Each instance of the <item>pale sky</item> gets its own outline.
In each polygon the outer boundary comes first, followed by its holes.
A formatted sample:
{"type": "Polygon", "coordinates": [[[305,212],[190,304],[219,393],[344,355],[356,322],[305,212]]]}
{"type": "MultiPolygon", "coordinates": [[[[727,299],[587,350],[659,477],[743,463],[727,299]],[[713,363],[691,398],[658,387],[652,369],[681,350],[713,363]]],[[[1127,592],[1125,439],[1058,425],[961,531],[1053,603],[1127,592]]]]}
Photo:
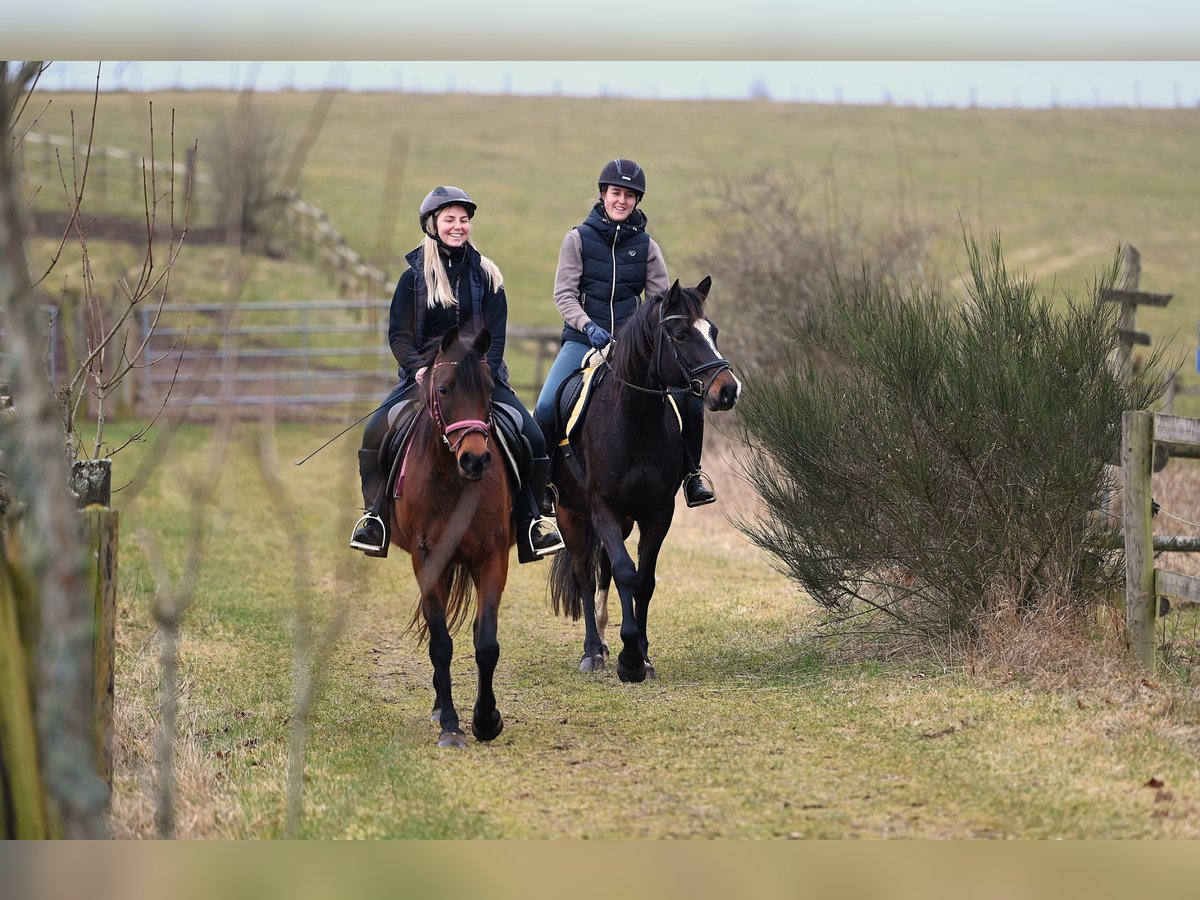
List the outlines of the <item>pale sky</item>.
{"type": "Polygon", "coordinates": [[[876,61],[697,61],[675,60],[641,61],[277,61],[112,61],[55,61],[42,80],[42,90],[92,89],[99,74],[102,89],[159,90],[167,88],[282,89],[404,90],[420,92],[524,93],[575,96],[617,96],[656,99],[742,99],[754,94],[782,102],[860,103],[929,106],[1063,106],[1200,107],[1200,61],[1133,60],[1117,61],[876,61]]]}
{"type": "Polygon", "coordinates": [[[284,57],[434,60],[445,58],[555,60],[723,60],[768,59],[815,60],[1163,60],[1200,58],[1200,4],[1192,0],[1013,0],[988,3],[951,0],[740,0],[720,4],[701,0],[658,0],[620,4],[564,2],[560,0],[457,0],[453,3],[404,3],[393,0],[205,0],[201,3],[165,4],[158,0],[54,0],[47,2],[16,1],[6,5],[0,43],[2,58],[254,59],[284,57]]]}

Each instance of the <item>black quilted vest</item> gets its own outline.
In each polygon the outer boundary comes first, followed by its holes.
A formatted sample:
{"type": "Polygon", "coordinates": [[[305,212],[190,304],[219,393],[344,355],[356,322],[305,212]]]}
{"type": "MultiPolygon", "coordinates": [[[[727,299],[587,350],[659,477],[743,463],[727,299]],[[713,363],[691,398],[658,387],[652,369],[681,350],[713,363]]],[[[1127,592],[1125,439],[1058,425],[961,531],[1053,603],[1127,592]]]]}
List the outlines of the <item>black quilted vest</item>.
{"type": "MultiPolygon", "coordinates": [[[[645,287],[650,239],[646,230],[647,218],[639,208],[623,223],[614,223],[605,216],[602,202],[598,202],[583,223],[576,228],[582,238],[582,270],[579,287],[582,306],[590,319],[614,334],[634,314],[645,287]]],[[[563,328],[562,339],[588,343],[587,336],[568,325],[563,328]]]]}

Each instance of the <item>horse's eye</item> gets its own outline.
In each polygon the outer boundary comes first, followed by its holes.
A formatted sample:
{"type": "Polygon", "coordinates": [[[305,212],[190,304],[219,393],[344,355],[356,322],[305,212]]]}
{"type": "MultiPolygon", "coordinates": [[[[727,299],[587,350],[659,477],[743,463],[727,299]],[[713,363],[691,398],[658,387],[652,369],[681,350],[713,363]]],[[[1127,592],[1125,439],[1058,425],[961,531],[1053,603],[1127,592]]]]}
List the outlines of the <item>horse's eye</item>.
{"type": "Polygon", "coordinates": [[[685,342],[689,339],[691,332],[690,328],[678,329],[674,334],[674,340],[679,343],[685,342]]]}
{"type": "Polygon", "coordinates": [[[439,394],[443,396],[448,395],[449,391],[449,387],[443,384],[438,386],[438,390],[439,394]]]}

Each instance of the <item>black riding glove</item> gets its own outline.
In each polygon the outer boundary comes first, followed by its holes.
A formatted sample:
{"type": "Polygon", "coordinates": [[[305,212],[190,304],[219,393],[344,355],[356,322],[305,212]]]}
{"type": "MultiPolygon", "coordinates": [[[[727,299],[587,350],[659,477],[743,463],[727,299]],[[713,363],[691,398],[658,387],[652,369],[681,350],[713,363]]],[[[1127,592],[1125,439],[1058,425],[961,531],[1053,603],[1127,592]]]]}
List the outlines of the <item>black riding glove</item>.
{"type": "Polygon", "coordinates": [[[609,332],[592,321],[588,321],[584,326],[584,331],[594,349],[601,350],[609,344],[612,340],[612,336],[609,332]]]}

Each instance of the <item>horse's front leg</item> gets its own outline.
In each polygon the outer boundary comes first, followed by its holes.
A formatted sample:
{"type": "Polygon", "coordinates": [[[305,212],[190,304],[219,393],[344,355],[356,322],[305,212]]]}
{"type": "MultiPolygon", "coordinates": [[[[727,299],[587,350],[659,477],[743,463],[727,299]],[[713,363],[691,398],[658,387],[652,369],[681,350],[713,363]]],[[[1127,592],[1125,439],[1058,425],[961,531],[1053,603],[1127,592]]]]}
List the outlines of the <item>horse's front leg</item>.
{"type": "Polygon", "coordinates": [[[639,523],[637,579],[634,591],[634,610],[639,633],[640,649],[648,678],[655,678],[656,672],[648,654],[648,610],[656,585],[656,570],[657,560],[671,523],[673,515],[673,506],[667,505],[665,514],[650,522],[639,523]]]}
{"type": "Polygon", "coordinates": [[[593,510],[593,524],[610,561],[612,579],[617,588],[621,603],[622,617],[620,632],[623,646],[617,661],[617,673],[620,680],[627,682],[643,682],[647,676],[641,644],[641,636],[634,609],[634,592],[637,581],[637,569],[624,545],[623,534],[619,522],[605,506],[596,503],[593,510]]]}
{"type": "Polygon", "coordinates": [[[478,691],[473,717],[473,732],[478,741],[492,741],[503,731],[503,720],[497,708],[493,685],[493,678],[500,654],[498,639],[498,610],[507,575],[508,555],[499,553],[486,565],[475,580],[476,593],[478,600],[474,631],[475,653],[478,675],[478,691]]]}
{"type": "Polygon", "coordinates": [[[449,575],[444,575],[436,581],[432,589],[422,599],[422,606],[429,634],[429,656],[434,669],[433,680],[435,696],[432,718],[439,723],[441,731],[438,740],[438,747],[466,748],[466,735],[460,728],[458,715],[451,696],[451,663],[453,651],[453,641],[445,619],[446,604],[449,594],[449,575]]]}

